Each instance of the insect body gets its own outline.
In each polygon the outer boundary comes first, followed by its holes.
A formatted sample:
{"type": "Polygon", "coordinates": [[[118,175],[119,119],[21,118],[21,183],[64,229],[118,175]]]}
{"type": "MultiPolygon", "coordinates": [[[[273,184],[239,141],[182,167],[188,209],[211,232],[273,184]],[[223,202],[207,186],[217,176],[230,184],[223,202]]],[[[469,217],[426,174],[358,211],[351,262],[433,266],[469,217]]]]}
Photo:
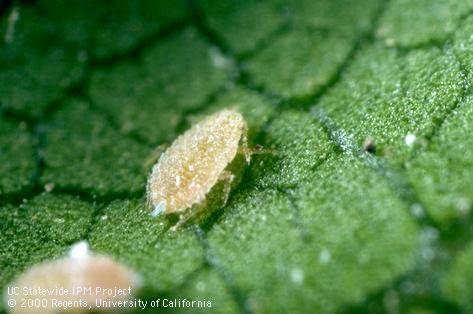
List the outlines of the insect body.
{"type": "MultiPolygon", "coordinates": [[[[232,110],[224,109],[210,116],[193,126],[186,132],[175,140],[172,144],[161,156],[158,162],[154,165],[147,184],[147,205],[153,209],[152,215],[175,213],[181,213],[195,205],[203,205],[207,194],[219,180],[226,180],[227,184],[224,190],[224,203],[228,196],[230,185],[234,178],[233,174],[225,170],[228,164],[232,162],[239,151],[239,144],[241,143],[248,164],[250,160],[250,155],[247,146],[247,128],[245,120],[239,112],[232,110]]],[[[181,214],[181,219],[174,228],[183,223],[185,220],[181,214]]]]}
{"type": "MultiPolygon", "coordinates": [[[[13,300],[8,312],[14,314],[29,313],[50,314],[62,312],[87,313],[89,309],[99,311],[105,306],[98,306],[111,299],[124,302],[132,299],[133,290],[141,285],[140,279],[132,270],[104,255],[90,253],[86,242],[79,242],[73,246],[68,256],[38,264],[32,267],[19,276],[16,280],[9,285],[9,290],[18,289],[14,295],[5,295],[6,300],[13,300]],[[47,293],[35,294],[40,290],[49,292],[47,293]]],[[[105,310],[121,310],[115,305],[110,303],[110,307],[105,310]]]]}

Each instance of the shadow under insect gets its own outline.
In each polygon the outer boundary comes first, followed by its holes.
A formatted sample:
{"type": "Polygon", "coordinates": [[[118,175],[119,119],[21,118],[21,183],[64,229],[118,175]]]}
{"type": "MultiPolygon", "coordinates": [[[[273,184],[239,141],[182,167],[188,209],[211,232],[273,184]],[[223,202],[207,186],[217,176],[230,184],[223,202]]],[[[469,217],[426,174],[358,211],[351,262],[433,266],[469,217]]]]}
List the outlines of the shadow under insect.
{"type": "Polygon", "coordinates": [[[165,221],[171,229],[175,229],[180,226],[187,226],[196,224],[203,228],[207,224],[209,220],[213,220],[213,216],[227,205],[232,193],[239,184],[241,183],[245,169],[248,166],[246,162],[244,154],[239,153],[231,163],[226,168],[224,172],[232,176],[230,177],[222,177],[211,189],[206,195],[205,199],[202,203],[193,205],[182,212],[171,213],[163,215],[165,221]]]}

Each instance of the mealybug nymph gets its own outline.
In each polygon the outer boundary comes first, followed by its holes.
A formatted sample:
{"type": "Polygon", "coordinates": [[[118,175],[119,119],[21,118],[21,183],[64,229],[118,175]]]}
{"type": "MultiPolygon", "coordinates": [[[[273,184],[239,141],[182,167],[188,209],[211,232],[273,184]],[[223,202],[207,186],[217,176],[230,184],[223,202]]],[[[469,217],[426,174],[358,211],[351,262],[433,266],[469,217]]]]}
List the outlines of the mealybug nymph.
{"type": "Polygon", "coordinates": [[[183,212],[195,205],[204,205],[207,194],[219,180],[225,180],[226,184],[224,190],[224,204],[226,201],[234,175],[225,168],[235,159],[238,152],[245,153],[246,163],[250,162],[250,151],[247,146],[247,126],[243,117],[238,111],[224,109],[209,116],[193,126],[187,131],[176,139],[168,149],[160,156],[159,160],[153,167],[147,183],[147,202],[152,211],[152,215],[176,213],[181,214],[179,222],[173,227],[174,231],[180,225],[184,223],[188,217],[184,217],[183,212]],[[240,141],[242,146],[240,151],[240,141]]]}
{"type": "Polygon", "coordinates": [[[133,289],[139,287],[140,283],[139,277],[129,269],[106,256],[89,253],[87,242],[79,242],[72,247],[69,256],[35,265],[19,276],[15,281],[8,285],[8,293],[5,293],[5,297],[8,301],[10,313],[41,313],[46,314],[62,312],[87,313],[91,309],[97,311],[103,307],[105,311],[113,310],[118,311],[122,309],[110,307],[106,302],[111,299],[115,301],[126,301],[132,298],[133,289]],[[23,308],[20,304],[28,304],[29,306],[23,308]],[[34,303],[40,300],[40,304],[34,303]],[[17,293],[10,293],[16,290],[17,293]]]}

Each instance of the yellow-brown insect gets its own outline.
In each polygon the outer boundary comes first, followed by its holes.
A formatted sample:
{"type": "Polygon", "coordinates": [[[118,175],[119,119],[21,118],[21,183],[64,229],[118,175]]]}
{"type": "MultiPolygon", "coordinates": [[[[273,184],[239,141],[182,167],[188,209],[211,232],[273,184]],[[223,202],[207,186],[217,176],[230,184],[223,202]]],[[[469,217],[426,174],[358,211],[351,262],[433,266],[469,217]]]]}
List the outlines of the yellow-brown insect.
{"type": "MultiPolygon", "coordinates": [[[[147,198],[148,206],[152,208],[152,215],[155,216],[161,213],[181,213],[194,205],[201,204],[205,201],[206,195],[219,180],[225,180],[227,183],[224,190],[224,203],[226,202],[234,176],[231,172],[225,170],[228,164],[234,160],[236,155],[239,151],[240,143],[247,162],[250,163],[250,154],[247,145],[247,128],[245,120],[239,112],[233,110],[225,109],[215,113],[193,126],[187,131],[176,139],[172,144],[161,156],[159,160],[154,166],[148,180],[147,189],[147,198]]],[[[174,229],[186,220],[181,214],[181,218],[174,229]]]]}
{"type": "MultiPolygon", "coordinates": [[[[5,298],[9,306],[9,313],[38,313],[49,314],[62,312],[87,313],[90,309],[98,310],[96,301],[113,299],[119,301],[131,300],[133,289],[140,285],[140,280],[138,276],[126,267],[106,256],[90,253],[86,242],[80,242],[72,247],[69,256],[35,265],[22,274],[13,282],[9,286],[8,291],[17,291],[17,294],[6,293],[5,298]],[[40,289],[48,291],[48,294],[37,294],[40,289]],[[80,288],[91,288],[91,290],[80,290],[80,288]],[[41,299],[41,303],[36,303],[35,299],[41,299]],[[22,304],[33,304],[22,308],[22,304]]],[[[115,308],[116,312],[121,309],[115,308]]]]}

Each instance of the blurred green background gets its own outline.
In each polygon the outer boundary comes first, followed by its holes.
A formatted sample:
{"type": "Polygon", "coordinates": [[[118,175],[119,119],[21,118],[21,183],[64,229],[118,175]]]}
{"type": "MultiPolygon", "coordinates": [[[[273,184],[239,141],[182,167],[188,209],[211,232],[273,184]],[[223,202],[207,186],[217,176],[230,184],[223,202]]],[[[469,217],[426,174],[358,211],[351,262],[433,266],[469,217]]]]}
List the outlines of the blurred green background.
{"type": "MultiPolygon", "coordinates": [[[[62,256],[76,241],[87,240],[94,251],[108,254],[136,270],[146,281],[141,297],[151,300],[158,297],[211,300],[215,313],[473,313],[473,136],[473,103],[471,82],[473,77],[473,0],[270,0],[266,1],[234,0],[117,0],[38,0],[25,2],[5,1],[0,6],[0,283],[1,288],[34,263],[62,256]],[[240,110],[248,123],[251,143],[278,150],[278,155],[264,154],[255,156],[250,166],[243,169],[243,180],[231,193],[229,203],[201,224],[170,233],[166,219],[151,217],[145,206],[146,159],[159,144],[169,144],[199,118],[226,106],[240,110]]],[[[199,310],[178,308],[169,312],[195,312],[199,310]]],[[[7,309],[1,300],[0,312],[7,309]]]]}

